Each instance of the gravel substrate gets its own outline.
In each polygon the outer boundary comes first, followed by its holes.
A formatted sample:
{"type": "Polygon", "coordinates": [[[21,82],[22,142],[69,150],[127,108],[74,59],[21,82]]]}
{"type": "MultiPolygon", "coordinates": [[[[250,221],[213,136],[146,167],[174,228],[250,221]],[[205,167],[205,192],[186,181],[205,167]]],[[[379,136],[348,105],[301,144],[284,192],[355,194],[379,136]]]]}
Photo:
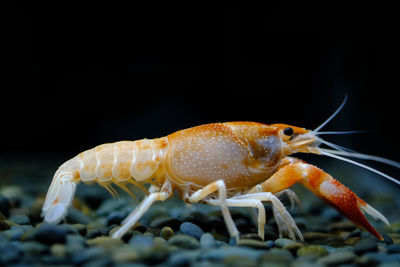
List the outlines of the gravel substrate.
{"type": "MultiPolygon", "coordinates": [[[[390,229],[368,217],[370,221],[384,235],[384,241],[378,240],[342,217],[339,213],[305,191],[300,190],[299,195],[302,200],[302,207],[290,211],[304,236],[304,241],[287,239],[286,237],[279,237],[276,224],[272,217],[271,205],[265,204],[268,215],[264,242],[258,238],[254,215],[249,208],[232,208],[231,211],[236,224],[241,233],[241,238],[238,243],[229,237],[219,209],[205,205],[187,205],[175,198],[154,205],[131,231],[123,236],[122,240],[115,240],[110,237],[118,228],[121,222],[137,204],[131,199],[122,194],[119,200],[112,199],[105,190],[97,186],[80,186],[73,204],[65,221],[58,225],[43,224],[40,213],[47,188],[37,187],[34,191],[25,186],[14,184],[2,184],[0,192],[0,266],[38,266],[51,265],[74,266],[133,266],[144,266],[148,265],[163,266],[345,266],[400,266],[400,217],[398,210],[398,198],[389,195],[367,198],[366,200],[388,217],[392,225],[390,229]]],[[[290,207],[288,200],[283,198],[286,207],[290,207]]]]}

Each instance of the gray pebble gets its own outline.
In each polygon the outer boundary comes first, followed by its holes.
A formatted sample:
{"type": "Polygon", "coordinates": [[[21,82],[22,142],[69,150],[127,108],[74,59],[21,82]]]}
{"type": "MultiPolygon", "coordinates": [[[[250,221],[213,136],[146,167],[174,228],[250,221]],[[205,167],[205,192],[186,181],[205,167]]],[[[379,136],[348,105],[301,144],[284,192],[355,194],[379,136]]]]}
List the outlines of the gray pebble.
{"type": "Polygon", "coordinates": [[[198,240],[200,240],[201,236],[205,233],[204,232],[200,227],[193,223],[189,222],[185,222],[180,225],[180,231],[184,234],[191,236],[197,239],[198,240]]]}
{"type": "Polygon", "coordinates": [[[29,217],[26,215],[14,215],[9,218],[9,220],[19,225],[29,225],[31,223],[29,217]]]}
{"type": "Polygon", "coordinates": [[[263,241],[251,239],[240,239],[237,244],[239,246],[243,246],[250,247],[256,249],[267,249],[267,246],[265,242],[263,241]]]}
{"type": "Polygon", "coordinates": [[[377,251],[377,244],[375,240],[371,238],[366,238],[368,239],[362,239],[355,244],[354,248],[354,252],[359,255],[363,254],[367,252],[373,252],[377,251]]]}
{"type": "Polygon", "coordinates": [[[201,236],[200,241],[200,246],[203,248],[216,248],[217,246],[216,240],[215,239],[212,234],[208,233],[205,233],[201,236]]]}

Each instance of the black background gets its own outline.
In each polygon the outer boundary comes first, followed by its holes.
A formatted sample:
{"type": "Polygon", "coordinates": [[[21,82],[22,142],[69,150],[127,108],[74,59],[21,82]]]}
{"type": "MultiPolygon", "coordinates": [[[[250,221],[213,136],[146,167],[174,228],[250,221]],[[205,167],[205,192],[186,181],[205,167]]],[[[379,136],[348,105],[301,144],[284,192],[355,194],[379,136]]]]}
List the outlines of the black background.
{"type": "Polygon", "coordinates": [[[325,130],[368,130],[363,134],[330,138],[337,143],[366,153],[378,155],[400,161],[398,125],[399,51],[397,10],[394,6],[360,3],[340,4],[269,1],[261,5],[251,1],[235,2],[226,1],[198,2],[150,2],[134,1],[105,3],[81,1],[77,2],[63,1],[10,1],[3,10],[5,20],[2,38],[4,58],[2,75],[1,102],[2,123],[0,141],[0,150],[3,157],[12,156],[35,155],[71,157],[80,152],[102,143],[164,136],[174,131],[203,123],[242,120],[270,123],[282,122],[313,129],[325,120],[340,104],[347,93],[349,99],[342,112],[327,126],[325,130]]]}

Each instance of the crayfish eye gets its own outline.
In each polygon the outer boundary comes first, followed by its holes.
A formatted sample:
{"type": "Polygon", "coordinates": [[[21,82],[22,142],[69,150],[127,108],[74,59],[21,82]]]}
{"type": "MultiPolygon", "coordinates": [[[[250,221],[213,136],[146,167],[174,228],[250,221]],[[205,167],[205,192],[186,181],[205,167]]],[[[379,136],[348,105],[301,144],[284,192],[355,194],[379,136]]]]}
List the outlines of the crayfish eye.
{"type": "Polygon", "coordinates": [[[294,132],[293,128],[289,127],[288,127],[283,130],[283,134],[287,136],[292,136],[294,132]]]}

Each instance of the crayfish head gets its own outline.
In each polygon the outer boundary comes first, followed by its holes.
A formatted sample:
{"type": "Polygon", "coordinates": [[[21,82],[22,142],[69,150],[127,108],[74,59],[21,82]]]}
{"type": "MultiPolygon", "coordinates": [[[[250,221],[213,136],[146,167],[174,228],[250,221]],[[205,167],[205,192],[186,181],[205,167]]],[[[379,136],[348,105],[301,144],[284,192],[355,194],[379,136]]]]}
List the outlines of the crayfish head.
{"type": "Polygon", "coordinates": [[[318,139],[313,132],[304,128],[293,126],[286,124],[274,124],[270,126],[278,127],[278,134],[284,144],[283,149],[285,155],[289,155],[300,152],[305,153],[310,153],[321,154],[321,153],[318,147],[319,145],[318,139]]]}

